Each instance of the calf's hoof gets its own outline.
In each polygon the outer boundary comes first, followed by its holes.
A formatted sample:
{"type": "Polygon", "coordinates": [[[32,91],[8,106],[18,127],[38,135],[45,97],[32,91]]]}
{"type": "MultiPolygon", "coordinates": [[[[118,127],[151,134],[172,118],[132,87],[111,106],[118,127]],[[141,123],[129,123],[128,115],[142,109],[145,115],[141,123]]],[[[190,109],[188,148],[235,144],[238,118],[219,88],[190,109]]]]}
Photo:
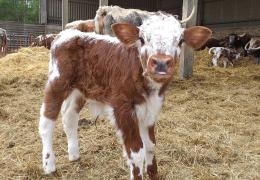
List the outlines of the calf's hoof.
{"type": "Polygon", "coordinates": [[[51,175],[51,174],[56,172],[56,169],[54,164],[50,165],[46,164],[48,165],[43,166],[45,176],[46,175],[51,175]]]}
{"type": "Polygon", "coordinates": [[[69,161],[76,161],[80,159],[79,148],[77,147],[73,147],[75,148],[71,148],[69,152],[69,161]]]}

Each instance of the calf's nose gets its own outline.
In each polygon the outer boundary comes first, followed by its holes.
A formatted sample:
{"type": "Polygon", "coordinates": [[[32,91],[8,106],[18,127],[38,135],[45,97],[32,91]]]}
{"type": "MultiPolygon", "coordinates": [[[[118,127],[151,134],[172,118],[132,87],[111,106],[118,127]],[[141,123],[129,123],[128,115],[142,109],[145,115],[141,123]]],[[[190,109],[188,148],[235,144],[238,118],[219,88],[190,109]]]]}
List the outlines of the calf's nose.
{"type": "Polygon", "coordinates": [[[167,74],[167,63],[164,61],[157,60],[157,65],[155,69],[156,73],[161,74],[162,75],[167,74]]]}

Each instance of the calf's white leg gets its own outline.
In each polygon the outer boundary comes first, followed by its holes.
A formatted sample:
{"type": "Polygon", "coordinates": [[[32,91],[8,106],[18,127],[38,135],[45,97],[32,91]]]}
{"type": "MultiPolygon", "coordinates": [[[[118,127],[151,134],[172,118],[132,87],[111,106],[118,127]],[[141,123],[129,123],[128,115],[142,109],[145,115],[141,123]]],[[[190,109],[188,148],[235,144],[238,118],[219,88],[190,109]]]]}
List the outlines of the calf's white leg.
{"type": "Polygon", "coordinates": [[[47,174],[49,174],[55,171],[56,170],[55,165],[55,157],[52,146],[53,142],[52,138],[55,125],[55,120],[50,119],[45,116],[44,114],[45,108],[45,104],[42,104],[41,110],[40,112],[39,131],[42,141],[43,148],[42,151],[42,160],[44,172],[47,174]]]}
{"type": "Polygon", "coordinates": [[[79,152],[78,133],[77,134],[79,117],[79,112],[82,107],[78,102],[79,98],[82,98],[81,93],[77,90],[73,90],[71,94],[68,97],[63,103],[61,110],[62,115],[62,119],[63,127],[67,137],[68,144],[68,148],[69,160],[72,161],[78,160],[80,156],[79,152]]]}

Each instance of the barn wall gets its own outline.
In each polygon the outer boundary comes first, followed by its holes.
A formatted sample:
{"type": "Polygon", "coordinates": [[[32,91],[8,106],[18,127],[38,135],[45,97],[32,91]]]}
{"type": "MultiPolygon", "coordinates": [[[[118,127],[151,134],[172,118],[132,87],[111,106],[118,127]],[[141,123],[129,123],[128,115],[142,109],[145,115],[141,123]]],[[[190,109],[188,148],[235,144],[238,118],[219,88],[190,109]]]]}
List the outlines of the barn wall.
{"type": "Polygon", "coordinates": [[[108,4],[111,5],[117,5],[124,8],[131,8],[144,10],[151,11],[156,11],[157,9],[157,4],[158,0],[108,0],[108,4]]]}
{"type": "Polygon", "coordinates": [[[162,0],[158,2],[158,4],[157,9],[163,11],[170,13],[174,15],[178,15],[180,18],[182,15],[182,8],[183,0],[162,0]]]}
{"type": "Polygon", "coordinates": [[[199,20],[198,24],[207,26],[213,30],[214,36],[218,37],[222,37],[227,35],[231,33],[236,33],[240,34],[245,33],[249,33],[253,35],[260,35],[260,11],[258,10],[260,6],[260,0],[202,0],[199,5],[199,20]]]}
{"type": "MultiPolygon", "coordinates": [[[[215,31],[216,36],[221,36],[229,33],[236,32],[248,32],[254,34],[259,35],[260,29],[260,12],[258,9],[260,6],[260,0],[199,0],[198,19],[197,25],[204,25],[209,27],[215,31]]],[[[179,15],[180,19],[182,12],[182,4],[183,0],[108,0],[108,5],[117,5],[126,8],[136,8],[151,11],[156,11],[161,10],[175,15],[179,15]]],[[[90,19],[94,17],[99,4],[99,0],[69,0],[69,21],[81,19],[90,19]]],[[[61,4],[62,0],[47,0],[47,6],[48,24],[52,24],[61,25],[61,4]]]]}
{"type": "Polygon", "coordinates": [[[230,26],[237,26],[237,24],[252,25],[256,24],[260,24],[260,13],[259,9],[260,5],[260,1],[258,0],[203,0],[201,6],[200,10],[202,14],[201,20],[201,24],[204,25],[209,25],[213,26],[214,25],[219,27],[230,26]]]}

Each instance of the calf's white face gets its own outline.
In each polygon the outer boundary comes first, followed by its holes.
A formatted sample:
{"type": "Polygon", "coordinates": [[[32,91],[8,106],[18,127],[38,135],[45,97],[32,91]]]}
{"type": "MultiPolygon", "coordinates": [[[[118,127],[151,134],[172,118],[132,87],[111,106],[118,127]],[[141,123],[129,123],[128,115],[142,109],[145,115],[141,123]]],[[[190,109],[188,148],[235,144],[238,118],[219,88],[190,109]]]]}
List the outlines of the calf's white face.
{"type": "Polygon", "coordinates": [[[129,46],[136,45],[139,50],[141,62],[144,69],[144,74],[146,74],[154,80],[160,82],[168,79],[173,76],[176,59],[179,55],[180,51],[179,42],[182,40],[188,45],[196,49],[202,46],[210,37],[212,33],[208,28],[197,26],[190,28],[186,29],[182,28],[180,22],[172,16],[166,15],[161,14],[160,16],[156,15],[153,16],[143,23],[139,28],[133,25],[122,23],[113,24],[112,29],[119,40],[125,44],[129,46]]]}

